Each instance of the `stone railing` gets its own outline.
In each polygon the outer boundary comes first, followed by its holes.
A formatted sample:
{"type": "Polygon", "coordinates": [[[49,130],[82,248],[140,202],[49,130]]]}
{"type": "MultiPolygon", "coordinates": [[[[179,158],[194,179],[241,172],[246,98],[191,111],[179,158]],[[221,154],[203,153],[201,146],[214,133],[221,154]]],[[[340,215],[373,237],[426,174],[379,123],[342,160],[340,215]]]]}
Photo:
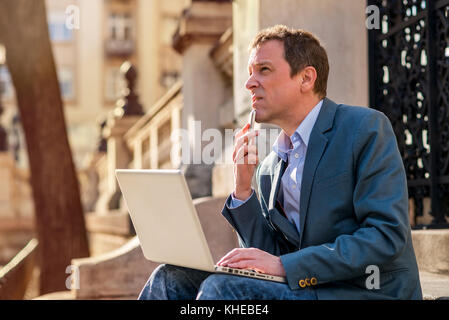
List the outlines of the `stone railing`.
{"type": "Polygon", "coordinates": [[[36,250],[39,242],[35,239],[32,239],[8,264],[0,268],[0,300],[14,300],[23,299],[29,283],[32,277],[36,258],[36,250]]]}
{"type": "Polygon", "coordinates": [[[178,81],[168,92],[152,106],[145,115],[140,118],[127,132],[124,137],[126,144],[132,155],[132,167],[136,169],[158,169],[162,163],[166,169],[168,167],[174,168],[178,167],[179,163],[176,159],[171,160],[170,155],[171,145],[178,142],[175,140],[171,141],[171,135],[175,130],[179,130],[181,125],[180,121],[183,103],[181,88],[182,90],[182,82],[178,81]]]}

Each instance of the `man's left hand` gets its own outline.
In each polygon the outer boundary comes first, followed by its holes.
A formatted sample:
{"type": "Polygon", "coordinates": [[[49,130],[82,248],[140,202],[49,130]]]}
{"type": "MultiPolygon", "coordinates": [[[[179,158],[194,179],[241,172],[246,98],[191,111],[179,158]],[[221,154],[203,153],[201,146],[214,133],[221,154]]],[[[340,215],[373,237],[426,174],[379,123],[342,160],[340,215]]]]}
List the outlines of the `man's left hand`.
{"type": "Polygon", "coordinates": [[[281,261],[279,257],[270,254],[266,252],[256,248],[236,248],[228,253],[217,262],[217,266],[224,266],[233,268],[246,269],[251,269],[263,273],[278,276],[285,277],[285,271],[281,261]]]}

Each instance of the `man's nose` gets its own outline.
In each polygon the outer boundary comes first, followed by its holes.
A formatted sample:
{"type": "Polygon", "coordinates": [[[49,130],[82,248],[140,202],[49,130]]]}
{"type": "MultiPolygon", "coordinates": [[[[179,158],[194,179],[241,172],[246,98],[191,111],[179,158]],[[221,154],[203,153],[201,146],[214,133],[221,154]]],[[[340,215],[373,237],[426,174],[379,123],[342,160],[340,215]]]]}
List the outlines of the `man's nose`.
{"type": "Polygon", "coordinates": [[[248,90],[252,90],[250,89],[257,87],[259,84],[257,80],[257,78],[256,80],[253,74],[252,76],[250,76],[247,80],[245,84],[245,86],[248,90]]]}

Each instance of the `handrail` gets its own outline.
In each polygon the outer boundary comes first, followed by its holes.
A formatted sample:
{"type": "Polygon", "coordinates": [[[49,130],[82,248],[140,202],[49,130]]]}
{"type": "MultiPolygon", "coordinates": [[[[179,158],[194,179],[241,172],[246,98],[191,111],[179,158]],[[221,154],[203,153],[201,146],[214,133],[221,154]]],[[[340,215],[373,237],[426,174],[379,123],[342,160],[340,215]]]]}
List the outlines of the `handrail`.
{"type": "Polygon", "coordinates": [[[130,140],[133,136],[137,134],[139,130],[147,124],[155,115],[175,97],[181,91],[183,83],[180,79],[179,81],[174,84],[150,109],[128,130],[124,136],[125,140],[130,140]]]}
{"type": "Polygon", "coordinates": [[[33,272],[34,266],[35,253],[38,246],[38,239],[33,238],[7,265],[0,269],[0,300],[11,299],[22,299],[25,293],[33,272]]]}

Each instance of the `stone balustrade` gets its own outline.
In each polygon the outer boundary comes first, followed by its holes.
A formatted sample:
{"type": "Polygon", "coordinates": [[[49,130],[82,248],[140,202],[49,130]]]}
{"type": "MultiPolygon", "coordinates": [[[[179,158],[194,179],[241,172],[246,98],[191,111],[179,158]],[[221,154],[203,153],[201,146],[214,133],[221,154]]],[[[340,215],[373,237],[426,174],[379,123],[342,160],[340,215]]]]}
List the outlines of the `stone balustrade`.
{"type": "Polygon", "coordinates": [[[37,239],[31,239],[28,243],[12,260],[6,265],[0,268],[0,300],[14,300],[23,299],[29,283],[32,278],[34,268],[36,259],[38,243],[37,239]]]}
{"type": "Polygon", "coordinates": [[[180,162],[175,159],[170,159],[170,151],[173,144],[179,143],[177,139],[171,140],[171,133],[180,129],[180,120],[183,103],[183,99],[181,90],[183,82],[179,81],[149,109],[147,113],[143,116],[128,130],[124,136],[127,146],[131,151],[133,160],[133,168],[138,169],[155,169],[160,168],[161,163],[171,162],[165,167],[177,168],[180,162]]]}

